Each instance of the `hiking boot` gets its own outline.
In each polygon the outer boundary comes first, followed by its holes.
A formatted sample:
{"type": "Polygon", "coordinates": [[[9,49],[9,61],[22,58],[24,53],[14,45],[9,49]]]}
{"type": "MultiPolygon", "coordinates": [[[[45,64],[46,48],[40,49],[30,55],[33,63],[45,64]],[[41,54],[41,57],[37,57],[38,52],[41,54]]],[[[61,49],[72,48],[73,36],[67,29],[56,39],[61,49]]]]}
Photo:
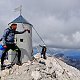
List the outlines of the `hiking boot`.
{"type": "Polygon", "coordinates": [[[44,59],[47,59],[45,55],[44,59]]]}
{"type": "Polygon", "coordinates": [[[22,64],[21,60],[20,62],[19,60],[16,64],[16,65],[21,66],[22,64]]]}

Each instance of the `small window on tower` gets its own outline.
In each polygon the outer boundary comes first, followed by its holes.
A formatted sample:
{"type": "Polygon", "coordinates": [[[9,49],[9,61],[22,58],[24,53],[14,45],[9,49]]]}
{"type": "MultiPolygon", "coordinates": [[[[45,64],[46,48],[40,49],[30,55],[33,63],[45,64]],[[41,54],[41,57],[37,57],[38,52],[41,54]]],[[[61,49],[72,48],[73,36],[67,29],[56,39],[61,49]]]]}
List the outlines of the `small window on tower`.
{"type": "Polygon", "coordinates": [[[23,39],[20,39],[20,42],[23,42],[23,39]]]}

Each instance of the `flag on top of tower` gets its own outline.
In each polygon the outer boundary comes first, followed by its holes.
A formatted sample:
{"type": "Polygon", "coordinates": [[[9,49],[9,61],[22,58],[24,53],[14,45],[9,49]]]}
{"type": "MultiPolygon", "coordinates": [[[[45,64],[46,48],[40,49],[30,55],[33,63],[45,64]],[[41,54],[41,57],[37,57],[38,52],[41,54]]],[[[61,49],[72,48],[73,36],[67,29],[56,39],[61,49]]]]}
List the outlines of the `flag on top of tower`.
{"type": "Polygon", "coordinates": [[[15,12],[22,10],[22,5],[20,5],[20,6],[14,9],[14,13],[15,12]]]}

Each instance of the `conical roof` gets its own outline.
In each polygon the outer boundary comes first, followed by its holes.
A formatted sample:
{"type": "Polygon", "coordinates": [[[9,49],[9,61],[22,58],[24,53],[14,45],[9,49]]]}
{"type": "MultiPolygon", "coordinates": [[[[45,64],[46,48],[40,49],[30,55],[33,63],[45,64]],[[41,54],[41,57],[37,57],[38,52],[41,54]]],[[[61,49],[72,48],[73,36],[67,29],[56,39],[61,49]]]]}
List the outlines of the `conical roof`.
{"type": "Polygon", "coordinates": [[[31,24],[27,21],[25,20],[27,19],[23,19],[25,18],[21,15],[15,19],[11,22],[8,24],[15,23],[22,23],[31,25],[33,24],[31,24]]]}

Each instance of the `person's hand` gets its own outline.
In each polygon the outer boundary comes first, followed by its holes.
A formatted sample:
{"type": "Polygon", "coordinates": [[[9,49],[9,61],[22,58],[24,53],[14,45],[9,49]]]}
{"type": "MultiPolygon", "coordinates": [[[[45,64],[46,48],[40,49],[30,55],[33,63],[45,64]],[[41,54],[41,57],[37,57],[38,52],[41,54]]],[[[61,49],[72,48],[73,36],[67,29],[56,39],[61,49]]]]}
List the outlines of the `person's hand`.
{"type": "Polygon", "coordinates": [[[5,48],[7,48],[7,46],[5,45],[2,46],[5,48]]]}
{"type": "Polygon", "coordinates": [[[30,33],[30,30],[28,30],[28,33],[30,33]]]}
{"type": "Polygon", "coordinates": [[[26,32],[27,30],[29,34],[30,32],[30,30],[29,29],[25,29],[26,32]]]}

